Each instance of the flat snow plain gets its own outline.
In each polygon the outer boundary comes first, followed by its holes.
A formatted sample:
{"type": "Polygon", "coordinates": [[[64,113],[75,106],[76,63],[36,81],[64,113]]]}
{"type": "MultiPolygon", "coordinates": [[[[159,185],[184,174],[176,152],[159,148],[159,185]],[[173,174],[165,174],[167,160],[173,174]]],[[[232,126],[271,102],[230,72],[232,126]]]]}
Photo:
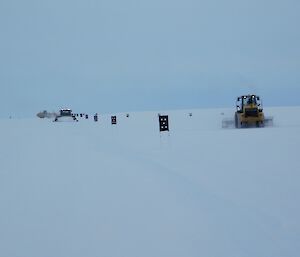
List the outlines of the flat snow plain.
{"type": "Polygon", "coordinates": [[[170,132],[159,133],[157,112],[131,113],[129,118],[123,113],[117,115],[118,123],[115,127],[110,124],[110,115],[100,115],[97,124],[92,119],[71,123],[55,123],[48,119],[13,119],[0,121],[0,256],[9,257],[188,257],[196,256],[217,257],[295,257],[300,255],[300,157],[299,153],[300,139],[300,107],[265,108],[265,114],[274,116],[274,127],[242,129],[221,129],[222,118],[233,116],[233,111],[228,109],[191,110],[160,112],[170,116],[170,132]]]}

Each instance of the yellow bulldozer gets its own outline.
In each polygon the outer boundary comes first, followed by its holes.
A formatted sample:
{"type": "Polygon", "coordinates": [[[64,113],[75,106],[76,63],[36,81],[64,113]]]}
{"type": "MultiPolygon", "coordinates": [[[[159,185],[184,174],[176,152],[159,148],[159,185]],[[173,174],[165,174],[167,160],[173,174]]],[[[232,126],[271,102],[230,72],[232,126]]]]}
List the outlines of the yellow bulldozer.
{"type": "Polygon", "coordinates": [[[237,98],[236,107],[237,109],[235,113],[235,127],[237,128],[253,126],[260,127],[260,126],[264,126],[265,119],[263,111],[262,104],[260,100],[260,97],[255,95],[245,95],[237,98]]]}
{"type": "Polygon", "coordinates": [[[234,120],[230,119],[224,119],[222,122],[222,128],[232,127],[233,125],[237,128],[257,127],[272,126],[273,124],[273,117],[265,117],[263,110],[262,102],[259,96],[251,94],[253,95],[244,95],[237,97],[236,104],[236,110],[234,120]]]}

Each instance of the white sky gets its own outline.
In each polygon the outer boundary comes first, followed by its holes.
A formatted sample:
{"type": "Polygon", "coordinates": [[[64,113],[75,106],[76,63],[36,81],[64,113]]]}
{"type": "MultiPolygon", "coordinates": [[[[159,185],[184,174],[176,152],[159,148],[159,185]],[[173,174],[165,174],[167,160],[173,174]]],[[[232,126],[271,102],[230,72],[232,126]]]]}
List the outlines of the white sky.
{"type": "Polygon", "coordinates": [[[299,105],[300,32],[298,27],[300,23],[300,2],[295,0],[280,1],[276,0],[230,0],[226,1],[166,0],[139,1],[135,0],[95,1],[53,0],[49,1],[27,0],[1,0],[0,5],[0,29],[1,33],[0,48],[0,116],[16,115],[30,116],[43,109],[51,110],[66,106],[79,110],[105,112],[207,107],[233,106],[237,95],[250,92],[260,94],[268,105],[299,105]]]}

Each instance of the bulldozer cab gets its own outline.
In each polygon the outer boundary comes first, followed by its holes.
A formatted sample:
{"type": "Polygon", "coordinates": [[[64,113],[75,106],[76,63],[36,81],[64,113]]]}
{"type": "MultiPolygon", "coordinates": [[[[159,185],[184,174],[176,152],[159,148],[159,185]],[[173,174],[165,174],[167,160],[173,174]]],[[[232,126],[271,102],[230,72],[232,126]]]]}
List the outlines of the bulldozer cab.
{"type": "Polygon", "coordinates": [[[259,96],[253,95],[245,95],[237,98],[236,106],[237,110],[237,112],[241,112],[240,113],[244,112],[244,109],[247,108],[255,108],[259,110],[260,111],[262,111],[262,104],[259,96]]]}

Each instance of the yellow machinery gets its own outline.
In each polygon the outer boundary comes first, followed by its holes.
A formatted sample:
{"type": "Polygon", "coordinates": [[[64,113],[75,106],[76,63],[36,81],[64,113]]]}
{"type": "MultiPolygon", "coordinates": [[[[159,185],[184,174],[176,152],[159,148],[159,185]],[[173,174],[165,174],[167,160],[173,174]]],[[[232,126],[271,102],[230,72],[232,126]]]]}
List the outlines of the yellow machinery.
{"type": "Polygon", "coordinates": [[[262,103],[259,96],[253,95],[244,95],[237,98],[235,117],[235,127],[238,128],[254,126],[258,127],[266,125],[265,124],[265,117],[263,112],[262,103]]]}
{"type": "Polygon", "coordinates": [[[258,127],[273,126],[273,116],[265,116],[263,111],[262,102],[259,96],[251,94],[253,95],[244,95],[237,98],[236,105],[236,109],[235,113],[234,118],[229,118],[225,117],[222,121],[222,128],[231,128],[235,127],[237,128],[258,127]]]}

